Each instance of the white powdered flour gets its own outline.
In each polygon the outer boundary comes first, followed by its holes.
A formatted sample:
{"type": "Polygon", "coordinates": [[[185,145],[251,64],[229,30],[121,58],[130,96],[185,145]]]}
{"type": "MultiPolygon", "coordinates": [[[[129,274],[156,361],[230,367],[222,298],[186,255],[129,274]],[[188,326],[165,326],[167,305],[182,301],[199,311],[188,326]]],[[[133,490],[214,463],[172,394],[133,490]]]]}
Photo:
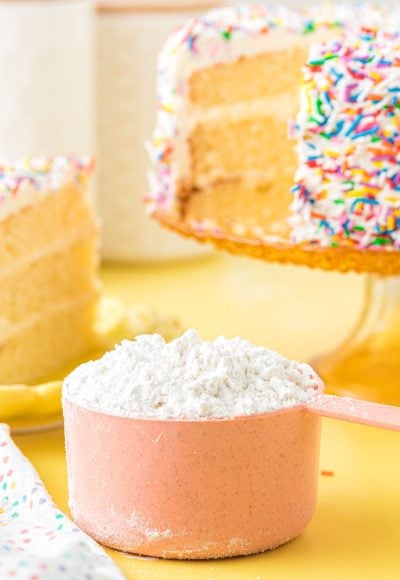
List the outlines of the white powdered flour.
{"type": "Polygon", "coordinates": [[[223,418],[262,413],[296,405],[313,397],[322,383],[310,366],[289,360],[279,354],[240,338],[228,339],[220,337],[212,342],[202,341],[196,331],[190,330],[175,340],[167,344],[160,335],[141,335],[133,341],[125,341],[98,360],[81,365],[66,378],[63,388],[63,396],[73,402],[86,408],[120,416],[165,419],[192,419],[223,418]]]}

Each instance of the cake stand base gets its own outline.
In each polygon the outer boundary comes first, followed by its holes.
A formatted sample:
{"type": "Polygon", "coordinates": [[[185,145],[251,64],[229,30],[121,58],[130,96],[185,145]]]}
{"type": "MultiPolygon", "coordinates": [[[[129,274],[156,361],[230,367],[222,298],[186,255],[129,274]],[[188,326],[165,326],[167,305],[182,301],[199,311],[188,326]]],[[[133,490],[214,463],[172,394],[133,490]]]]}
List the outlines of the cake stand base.
{"type": "Polygon", "coordinates": [[[390,251],[386,249],[360,250],[348,247],[316,247],[315,245],[293,244],[289,238],[276,235],[258,239],[215,230],[196,228],[182,219],[178,219],[168,214],[159,212],[154,216],[161,225],[187,238],[197,240],[198,242],[212,244],[216,249],[225,251],[235,255],[240,255],[271,262],[306,266],[331,271],[366,273],[385,276],[400,276],[400,253],[396,251],[390,251]]]}
{"type": "Polygon", "coordinates": [[[365,301],[363,311],[354,331],[346,341],[334,351],[316,358],[310,363],[325,382],[327,392],[395,405],[400,405],[400,277],[379,277],[375,275],[370,275],[367,281],[365,301]]]}

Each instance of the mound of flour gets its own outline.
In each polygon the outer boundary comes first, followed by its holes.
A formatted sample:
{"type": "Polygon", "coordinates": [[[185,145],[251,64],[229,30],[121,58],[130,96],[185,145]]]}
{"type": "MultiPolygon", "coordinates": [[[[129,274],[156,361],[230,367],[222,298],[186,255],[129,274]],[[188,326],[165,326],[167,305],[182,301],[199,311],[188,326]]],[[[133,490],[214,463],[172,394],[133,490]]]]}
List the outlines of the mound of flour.
{"type": "Polygon", "coordinates": [[[212,342],[202,341],[196,331],[190,330],[175,340],[167,344],[160,335],[141,335],[133,341],[124,341],[112,351],[104,355],[101,359],[83,364],[71,373],[64,382],[63,396],[83,407],[119,416],[170,419],[182,418],[189,419],[223,418],[268,412],[297,404],[313,397],[321,382],[310,366],[290,360],[261,346],[255,346],[241,338],[227,339],[221,336],[212,342]]]}

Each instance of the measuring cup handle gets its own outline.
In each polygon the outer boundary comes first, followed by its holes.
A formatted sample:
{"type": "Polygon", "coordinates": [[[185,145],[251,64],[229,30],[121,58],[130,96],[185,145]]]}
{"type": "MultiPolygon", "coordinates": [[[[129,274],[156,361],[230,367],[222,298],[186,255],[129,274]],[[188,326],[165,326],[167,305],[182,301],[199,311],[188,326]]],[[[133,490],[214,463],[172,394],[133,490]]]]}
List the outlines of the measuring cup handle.
{"type": "Polygon", "coordinates": [[[400,431],[400,407],[385,405],[347,397],[340,397],[331,395],[321,394],[316,397],[306,404],[307,410],[312,413],[327,417],[388,429],[396,431],[400,431]]]}

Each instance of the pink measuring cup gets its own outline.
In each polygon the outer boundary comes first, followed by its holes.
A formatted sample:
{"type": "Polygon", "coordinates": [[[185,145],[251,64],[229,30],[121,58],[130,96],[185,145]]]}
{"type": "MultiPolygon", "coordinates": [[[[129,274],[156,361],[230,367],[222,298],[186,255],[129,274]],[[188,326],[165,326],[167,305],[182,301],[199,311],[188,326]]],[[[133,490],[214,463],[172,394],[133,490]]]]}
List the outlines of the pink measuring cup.
{"type": "Polygon", "coordinates": [[[277,547],[299,535],[311,520],[316,506],[320,437],[320,415],[400,431],[400,408],[326,395],[320,392],[308,404],[266,414],[219,420],[196,421],[135,419],[112,416],[82,408],[68,400],[64,400],[65,431],[69,482],[70,506],[74,519],[80,527],[101,543],[117,549],[142,555],[183,559],[218,558],[256,553],[277,547]]]}

